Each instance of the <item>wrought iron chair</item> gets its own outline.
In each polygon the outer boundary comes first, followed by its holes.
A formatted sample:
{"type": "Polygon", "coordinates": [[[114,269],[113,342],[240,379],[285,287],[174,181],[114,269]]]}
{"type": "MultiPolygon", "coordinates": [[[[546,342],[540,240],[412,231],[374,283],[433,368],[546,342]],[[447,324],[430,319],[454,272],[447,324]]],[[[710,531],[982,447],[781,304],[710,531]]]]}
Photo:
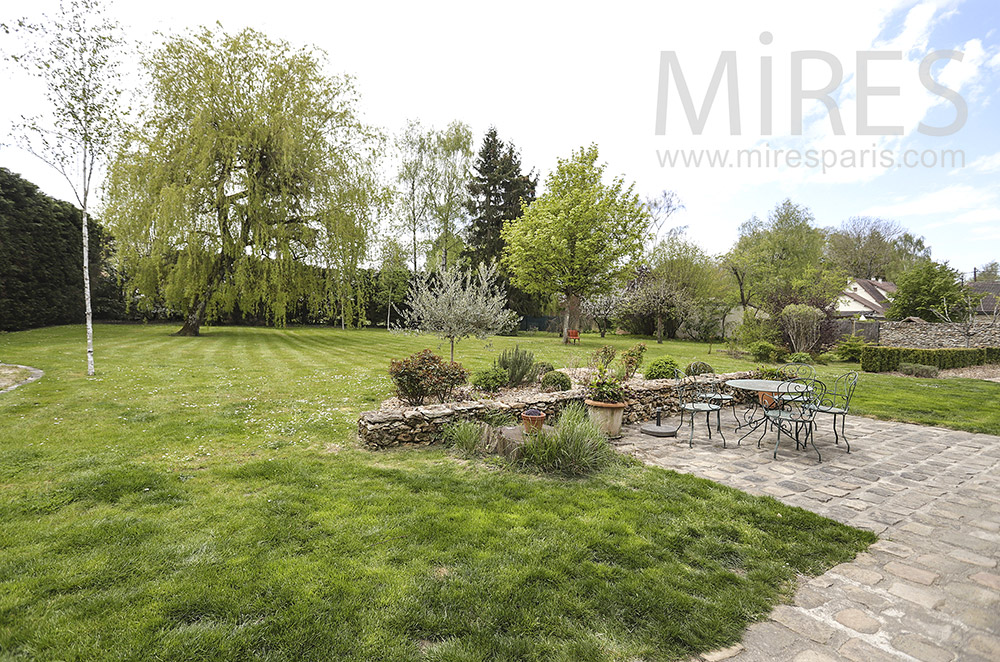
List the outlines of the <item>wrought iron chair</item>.
{"type": "Polygon", "coordinates": [[[710,416],[713,411],[717,418],[717,429],[723,441],[724,449],[727,445],[724,435],[721,431],[720,414],[722,406],[715,403],[698,400],[695,391],[699,385],[692,383],[685,384],[683,380],[687,377],[681,370],[674,369],[674,377],[680,405],[682,423],[686,414],[690,419],[689,447],[693,447],[693,440],[694,418],[695,414],[706,413],[706,423],[710,441],[712,437],[710,421],[710,416]]]}
{"type": "Polygon", "coordinates": [[[800,447],[804,448],[811,443],[821,462],[821,455],[815,445],[814,438],[815,417],[817,412],[817,408],[824,400],[826,396],[826,387],[821,381],[807,378],[799,378],[791,381],[802,386],[796,393],[797,399],[788,401],[786,408],[776,408],[765,411],[765,415],[777,430],[777,436],[773,454],[774,459],[777,459],[777,451],[783,433],[795,438],[797,451],[800,447]],[[800,442],[800,433],[803,429],[805,433],[805,439],[800,442]]]}
{"type": "MultiPolygon", "coordinates": [[[[738,427],[740,422],[736,413],[736,398],[732,395],[724,392],[721,384],[717,378],[713,368],[708,363],[698,361],[688,365],[688,376],[710,375],[711,381],[707,383],[698,384],[694,398],[700,401],[717,404],[723,407],[731,407],[734,418],[738,427]]],[[[721,433],[721,426],[717,426],[717,430],[721,433]]]]}
{"type": "Polygon", "coordinates": [[[849,412],[849,406],[855,390],[859,374],[853,370],[837,377],[831,390],[827,391],[824,400],[815,406],[816,413],[829,414],[833,415],[833,427],[835,435],[835,444],[839,444],[840,437],[844,439],[848,454],[850,451],[850,446],[845,433],[845,427],[846,417],[849,412]],[[842,420],[839,435],[837,429],[837,416],[842,420]]]}
{"type": "MultiPolygon", "coordinates": [[[[780,371],[788,375],[790,379],[815,379],[815,368],[811,365],[804,363],[786,363],[779,368],[780,371]]],[[[775,400],[781,405],[796,401],[800,399],[799,393],[783,393],[775,396],[775,400]]]]}

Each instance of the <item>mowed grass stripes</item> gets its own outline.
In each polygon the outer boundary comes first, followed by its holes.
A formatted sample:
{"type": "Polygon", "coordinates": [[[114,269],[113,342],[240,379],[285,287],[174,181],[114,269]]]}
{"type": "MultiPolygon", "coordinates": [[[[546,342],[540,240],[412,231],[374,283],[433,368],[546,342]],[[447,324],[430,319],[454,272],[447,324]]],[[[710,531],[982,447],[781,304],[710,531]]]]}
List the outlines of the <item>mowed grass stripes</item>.
{"type": "MultiPolygon", "coordinates": [[[[201,338],[172,338],[173,326],[108,326],[96,327],[97,377],[86,378],[81,327],[57,327],[0,336],[0,359],[43,368],[46,378],[0,397],[0,660],[679,660],[738,640],[743,628],[788,594],[797,573],[814,574],[852,557],[874,538],[817,516],[690,477],[625,463],[584,480],[558,479],[455,458],[440,448],[374,453],[355,447],[356,415],[391,394],[387,361],[441,343],[432,337],[318,328],[209,328],[201,338]]],[[[473,370],[490,364],[499,350],[520,343],[555,365],[583,365],[598,341],[586,336],[583,347],[564,347],[550,336],[460,342],[456,357],[473,370]]],[[[703,347],[689,342],[649,346],[653,358],[668,351],[683,361],[704,357],[703,347]]],[[[716,367],[722,370],[746,365],[730,358],[716,367]]],[[[607,339],[623,349],[635,339],[607,339]]]]}

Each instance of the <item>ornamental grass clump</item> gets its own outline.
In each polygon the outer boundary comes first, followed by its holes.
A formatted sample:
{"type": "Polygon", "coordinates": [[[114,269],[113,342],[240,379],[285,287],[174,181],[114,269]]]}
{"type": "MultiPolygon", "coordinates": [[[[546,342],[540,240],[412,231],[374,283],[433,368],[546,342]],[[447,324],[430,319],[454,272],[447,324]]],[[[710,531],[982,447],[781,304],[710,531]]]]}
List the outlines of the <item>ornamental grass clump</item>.
{"type": "Polygon", "coordinates": [[[484,432],[483,424],[471,421],[459,421],[450,424],[445,427],[442,434],[442,439],[447,446],[456,448],[466,456],[473,456],[481,451],[484,432]]]}
{"type": "Polygon", "coordinates": [[[521,464],[548,472],[575,476],[584,475],[604,468],[616,458],[615,453],[603,432],[591,421],[587,412],[581,404],[574,403],[563,409],[552,430],[543,430],[535,434],[526,435],[523,443],[518,450],[518,457],[521,464]]]}

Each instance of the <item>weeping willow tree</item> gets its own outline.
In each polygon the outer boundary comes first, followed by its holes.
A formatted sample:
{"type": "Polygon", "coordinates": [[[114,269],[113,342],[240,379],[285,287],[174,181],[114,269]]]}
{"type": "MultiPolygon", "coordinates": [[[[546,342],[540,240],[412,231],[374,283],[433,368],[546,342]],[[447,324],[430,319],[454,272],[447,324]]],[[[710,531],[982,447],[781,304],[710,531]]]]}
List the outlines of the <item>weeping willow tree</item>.
{"type": "Polygon", "coordinates": [[[311,49],[296,49],[249,29],[234,35],[203,29],[197,33],[172,37],[142,62],[149,77],[150,102],[110,169],[106,200],[108,218],[119,240],[126,275],[146,306],[163,305],[186,314],[180,335],[197,335],[205,318],[235,309],[262,316],[279,325],[299,302],[308,301],[313,310],[331,304],[343,307],[359,266],[370,248],[375,212],[383,197],[374,166],[382,139],[360,121],[356,113],[357,97],[349,79],[324,74],[322,55],[311,49]],[[334,274],[333,301],[317,281],[317,266],[334,274]]]}

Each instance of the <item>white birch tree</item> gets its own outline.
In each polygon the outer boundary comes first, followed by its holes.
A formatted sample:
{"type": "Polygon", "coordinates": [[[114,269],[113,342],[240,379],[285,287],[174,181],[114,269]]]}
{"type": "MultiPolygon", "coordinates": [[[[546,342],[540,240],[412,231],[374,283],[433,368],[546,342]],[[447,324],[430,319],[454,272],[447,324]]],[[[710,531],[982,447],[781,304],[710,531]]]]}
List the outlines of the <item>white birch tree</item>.
{"type": "Polygon", "coordinates": [[[97,0],[71,0],[60,3],[58,13],[36,24],[21,18],[13,26],[1,25],[5,33],[16,32],[25,38],[25,50],[10,57],[44,82],[50,111],[46,116],[23,117],[17,127],[19,145],[59,172],[69,185],[82,212],[83,273],[87,348],[87,375],[95,375],[89,257],[89,234],[90,196],[98,169],[111,150],[120,126],[120,73],[121,51],[124,43],[118,23],[105,16],[103,4],[97,0]]]}

